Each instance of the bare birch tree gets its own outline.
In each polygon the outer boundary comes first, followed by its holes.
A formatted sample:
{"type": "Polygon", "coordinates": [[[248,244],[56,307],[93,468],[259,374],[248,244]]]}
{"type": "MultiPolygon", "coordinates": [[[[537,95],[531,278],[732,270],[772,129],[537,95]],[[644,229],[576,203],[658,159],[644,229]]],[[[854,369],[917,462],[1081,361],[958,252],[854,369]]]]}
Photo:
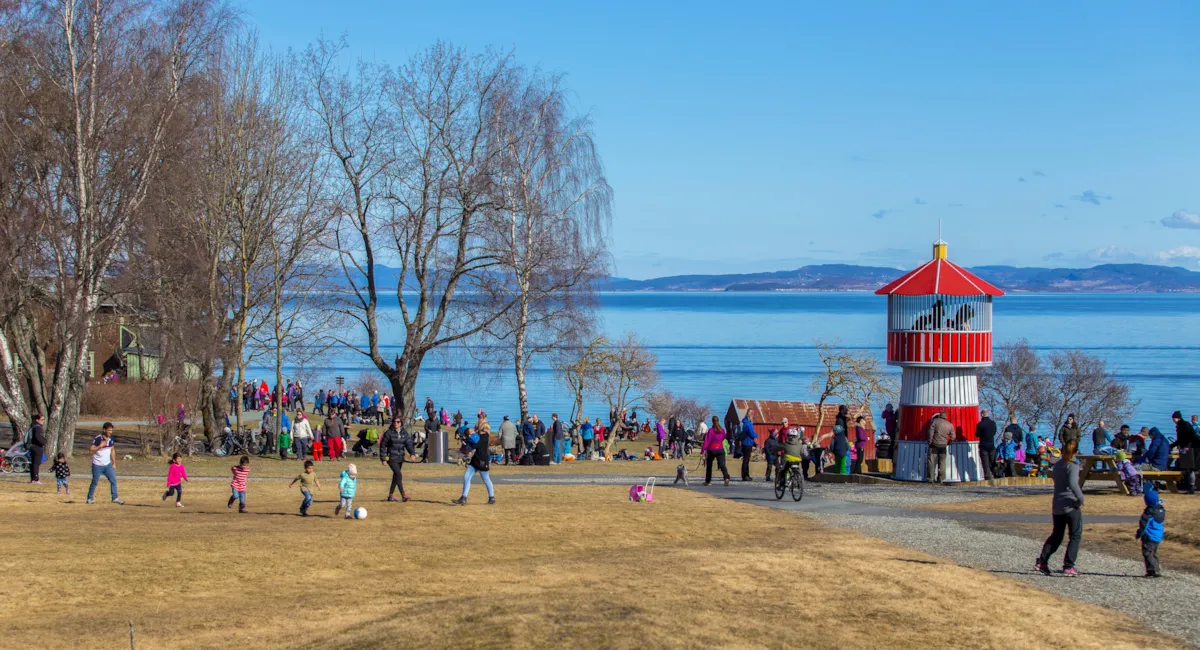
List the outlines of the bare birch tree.
{"type": "MultiPolygon", "coordinates": [[[[90,368],[88,363],[92,332],[108,279],[118,261],[129,224],[137,218],[160,169],[166,134],[194,74],[202,67],[207,47],[231,22],[231,14],[216,1],[186,0],[145,3],[132,0],[46,0],[9,6],[0,17],[6,37],[0,56],[4,70],[0,93],[20,96],[16,111],[4,114],[1,127],[25,163],[20,169],[29,182],[29,207],[44,223],[41,267],[26,269],[28,286],[37,285],[38,302],[9,323],[0,339],[0,404],[16,428],[26,427],[32,413],[46,414],[47,453],[71,452],[79,405],[90,368]]],[[[22,214],[10,212],[4,218],[20,218],[22,214]]]]}
{"type": "Polygon", "coordinates": [[[1052,352],[1049,359],[1052,376],[1048,413],[1056,430],[1065,422],[1067,413],[1076,413],[1076,421],[1081,429],[1085,430],[1103,419],[1115,422],[1121,422],[1135,411],[1141,400],[1132,398],[1130,386],[1118,378],[1108,367],[1107,363],[1096,355],[1080,350],[1067,350],[1052,352]]]}
{"type": "Polygon", "coordinates": [[[812,382],[811,389],[818,397],[817,401],[818,419],[814,436],[819,436],[825,421],[825,404],[833,397],[841,398],[858,416],[869,412],[872,399],[891,400],[898,392],[898,383],[895,376],[887,373],[879,358],[868,351],[850,351],[840,348],[840,341],[836,340],[819,340],[815,342],[818,355],[824,369],[812,382]]]}
{"type": "Polygon", "coordinates": [[[494,103],[496,125],[492,132],[493,146],[499,153],[496,189],[501,201],[490,234],[503,262],[497,273],[500,302],[512,302],[514,307],[494,324],[496,338],[508,341],[516,382],[521,420],[529,413],[526,373],[533,360],[554,350],[581,344],[594,316],[594,285],[608,270],[607,231],[611,218],[612,192],[605,179],[588,117],[572,115],[560,77],[518,68],[508,74],[494,103]]]}
{"type": "Polygon", "coordinates": [[[1028,429],[1036,429],[1052,407],[1052,395],[1054,391],[1054,378],[1049,369],[1026,339],[998,346],[991,366],[984,369],[979,375],[979,388],[981,402],[1007,418],[1015,417],[1028,429]]]}
{"type": "Polygon", "coordinates": [[[597,390],[606,360],[605,351],[609,344],[608,339],[601,335],[588,337],[586,344],[559,348],[552,363],[552,367],[564,385],[572,395],[572,408],[570,421],[577,421],[584,416],[583,406],[586,395],[597,390]]]}

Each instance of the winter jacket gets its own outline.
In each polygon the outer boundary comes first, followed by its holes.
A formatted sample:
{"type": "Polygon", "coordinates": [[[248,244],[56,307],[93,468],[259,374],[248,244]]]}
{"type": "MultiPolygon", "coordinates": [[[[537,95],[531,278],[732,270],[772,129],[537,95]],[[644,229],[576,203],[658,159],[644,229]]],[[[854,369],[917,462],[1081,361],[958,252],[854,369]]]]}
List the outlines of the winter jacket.
{"type": "Polygon", "coordinates": [[[1080,484],[1080,468],[1078,463],[1074,461],[1069,461],[1063,458],[1056,463],[1051,471],[1054,483],[1053,504],[1053,514],[1059,515],[1066,514],[1083,507],[1084,499],[1080,484]]]}
{"type": "Polygon", "coordinates": [[[1064,424],[1059,431],[1060,442],[1065,447],[1068,441],[1073,440],[1077,443],[1081,440],[1081,431],[1077,425],[1072,425],[1064,424]]]}
{"type": "Polygon", "coordinates": [[[1120,477],[1123,481],[1127,481],[1133,479],[1138,476],[1138,471],[1130,461],[1127,459],[1116,462],[1116,468],[1120,477]]]}
{"type": "MultiPolygon", "coordinates": [[[[989,417],[984,416],[976,426],[976,434],[979,444],[980,449],[988,450],[992,450],[996,449],[996,438],[997,430],[996,423],[989,417]]],[[[1013,440],[1019,440],[1018,436],[1014,435],[1013,440]]]]}
{"type": "Polygon", "coordinates": [[[340,477],[339,485],[340,495],[343,498],[352,498],[356,495],[357,485],[357,479],[351,477],[348,470],[342,470],[340,477]]]}
{"type": "Polygon", "coordinates": [[[889,435],[889,437],[895,437],[898,413],[893,409],[886,407],[882,414],[885,424],[885,430],[889,435]]]}
{"type": "Polygon", "coordinates": [[[1093,450],[1096,451],[1103,447],[1109,446],[1112,440],[1112,436],[1102,427],[1097,426],[1091,433],[1093,445],[1093,450]]]}
{"type": "Polygon", "coordinates": [[[44,429],[43,425],[39,423],[35,423],[31,425],[29,437],[29,446],[32,446],[44,448],[46,444],[44,429]]]}
{"type": "Polygon", "coordinates": [[[784,449],[783,445],[776,436],[773,435],[768,437],[764,444],[764,451],[767,456],[771,458],[778,456],[784,449]]]}
{"type": "Polygon", "coordinates": [[[555,419],[552,422],[551,426],[552,440],[557,441],[564,440],[566,436],[565,433],[565,428],[561,420],[555,419]]]}
{"type": "Polygon", "coordinates": [[[546,426],[544,422],[539,419],[534,425],[535,437],[544,441],[546,432],[546,426]]]}
{"type": "Polygon", "coordinates": [[[581,425],[580,432],[581,438],[584,440],[592,440],[595,435],[593,426],[591,422],[585,422],[581,425]]]}
{"type": "Polygon", "coordinates": [[[748,415],[741,422],[741,445],[744,447],[752,447],[757,446],[757,437],[751,420],[748,415]]]}
{"type": "Polygon", "coordinates": [[[295,424],[292,432],[294,440],[306,440],[312,438],[312,431],[310,421],[306,418],[301,418],[295,424]]]}
{"type": "Polygon", "coordinates": [[[712,427],[704,437],[703,446],[703,451],[723,451],[726,435],[725,431],[719,427],[712,427]]]}
{"type": "Polygon", "coordinates": [[[656,441],[661,442],[665,440],[667,436],[666,429],[661,421],[657,421],[655,426],[656,432],[656,441]]]}
{"type": "Polygon", "coordinates": [[[933,418],[930,422],[927,428],[927,439],[931,447],[944,448],[954,441],[956,432],[954,426],[947,420],[939,415],[933,418]]]}
{"type": "Polygon", "coordinates": [[[849,455],[850,444],[844,430],[839,429],[835,434],[834,437],[831,450],[836,458],[842,458],[849,455]]]}
{"type": "MultiPolygon", "coordinates": [[[[1036,454],[1039,446],[1036,436],[1033,431],[1023,433],[1023,448],[1026,454],[1036,454]]],[[[1011,427],[1018,425],[1009,425],[1011,427]]],[[[1017,439],[1015,435],[1013,439],[1017,439]]]]}
{"type": "Polygon", "coordinates": [[[532,443],[536,436],[535,428],[531,420],[526,420],[522,425],[522,438],[528,443],[532,443]]]}
{"type": "Polygon", "coordinates": [[[1004,460],[1015,460],[1016,456],[1016,443],[1011,440],[1003,441],[996,447],[997,457],[1004,460]]]}
{"type": "Polygon", "coordinates": [[[489,471],[490,465],[490,453],[488,443],[486,438],[481,438],[479,442],[475,444],[470,464],[476,471],[483,472],[489,471]]]}
{"type": "Polygon", "coordinates": [[[1147,483],[1144,492],[1144,500],[1146,507],[1139,521],[1138,530],[1135,537],[1144,541],[1158,543],[1163,540],[1165,531],[1165,509],[1157,492],[1152,483],[1147,483]]]}
{"type": "Polygon", "coordinates": [[[855,431],[855,447],[858,449],[865,449],[866,444],[869,440],[869,436],[865,428],[860,426],[856,426],[855,431]]]}
{"type": "Polygon", "coordinates": [[[1166,470],[1168,466],[1170,446],[1165,436],[1155,427],[1150,430],[1152,437],[1150,444],[1144,453],[1134,460],[1134,464],[1149,464],[1158,470],[1166,470]]]}
{"type": "Polygon", "coordinates": [[[178,464],[171,463],[168,467],[167,481],[166,483],[168,487],[180,485],[182,482],[188,478],[186,470],[182,463],[178,464]]]}
{"type": "Polygon", "coordinates": [[[809,453],[808,445],[799,435],[794,440],[786,441],[782,444],[784,454],[790,456],[802,459],[806,458],[809,453]]]}
{"type": "Polygon", "coordinates": [[[500,426],[500,436],[502,449],[515,449],[517,441],[518,433],[515,424],[509,420],[503,420],[500,426]]]}
{"type": "Polygon", "coordinates": [[[324,423],[324,428],[323,430],[325,439],[336,438],[345,438],[345,428],[340,418],[335,416],[326,419],[324,423]]]}
{"type": "Polygon", "coordinates": [[[389,427],[385,432],[380,444],[380,454],[381,458],[391,458],[402,462],[406,458],[404,454],[415,455],[414,445],[412,437],[403,426],[399,430],[389,427]]]}

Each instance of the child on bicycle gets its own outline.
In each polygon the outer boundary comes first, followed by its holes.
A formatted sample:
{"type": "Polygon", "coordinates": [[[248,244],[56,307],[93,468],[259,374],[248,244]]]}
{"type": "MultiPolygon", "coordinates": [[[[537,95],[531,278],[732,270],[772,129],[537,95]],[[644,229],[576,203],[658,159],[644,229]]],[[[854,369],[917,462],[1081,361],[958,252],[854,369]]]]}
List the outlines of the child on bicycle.
{"type": "Polygon", "coordinates": [[[335,518],[344,508],[345,514],[345,518],[349,519],[353,518],[353,513],[352,502],[355,495],[357,487],[357,470],[355,464],[349,464],[347,469],[341,473],[339,484],[340,498],[339,504],[335,508],[335,518]]]}
{"type": "Polygon", "coordinates": [[[789,428],[786,432],[783,444],[783,462],[778,475],[778,480],[784,480],[788,472],[798,467],[809,455],[808,445],[803,438],[804,428],[789,428]]]}
{"type": "Polygon", "coordinates": [[[250,472],[248,456],[244,455],[239,460],[239,464],[235,466],[231,467],[232,478],[231,485],[232,494],[227,503],[227,507],[231,508],[234,502],[239,502],[239,513],[246,513],[246,500],[247,478],[250,472]]]}
{"type": "Polygon", "coordinates": [[[288,487],[293,487],[298,481],[301,485],[301,491],[303,499],[300,509],[301,516],[308,516],[308,510],[313,501],[313,489],[321,490],[319,481],[314,471],[314,462],[311,460],[304,460],[304,471],[294,479],[288,487]]]}
{"type": "Polygon", "coordinates": [[[182,482],[189,480],[180,454],[174,453],[168,467],[167,482],[167,489],[162,496],[162,500],[165,500],[174,493],[176,497],[176,508],[182,508],[183,504],[181,503],[182,493],[182,482]]]}
{"type": "Polygon", "coordinates": [[[56,481],[56,493],[61,493],[64,489],[66,494],[70,494],[68,479],[70,475],[70,469],[67,463],[64,453],[59,452],[55,460],[50,469],[54,473],[56,481]]]}

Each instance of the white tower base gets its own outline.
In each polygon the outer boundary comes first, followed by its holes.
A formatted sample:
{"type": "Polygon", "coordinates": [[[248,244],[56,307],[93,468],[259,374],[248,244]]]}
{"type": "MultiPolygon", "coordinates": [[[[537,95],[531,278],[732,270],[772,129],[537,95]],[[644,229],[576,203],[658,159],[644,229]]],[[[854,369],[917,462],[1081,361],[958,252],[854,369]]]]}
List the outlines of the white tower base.
{"type": "MultiPolygon", "coordinates": [[[[928,465],[928,443],[924,441],[896,441],[893,455],[894,461],[893,479],[910,481],[925,481],[928,465]]],[[[945,481],[952,482],[977,481],[983,479],[977,442],[954,442],[947,449],[945,481]]]]}

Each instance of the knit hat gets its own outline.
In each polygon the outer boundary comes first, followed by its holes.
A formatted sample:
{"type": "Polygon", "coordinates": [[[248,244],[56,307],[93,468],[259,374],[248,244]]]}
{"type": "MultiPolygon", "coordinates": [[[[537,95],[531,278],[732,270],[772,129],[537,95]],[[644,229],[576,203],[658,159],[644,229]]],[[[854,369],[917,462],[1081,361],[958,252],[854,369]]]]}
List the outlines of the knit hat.
{"type": "Polygon", "coordinates": [[[1152,482],[1146,482],[1144,486],[1144,501],[1147,506],[1157,506],[1160,502],[1160,498],[1158,493],[1152,482]]]}
{"type": "Polygon", "coordinates": [[[1127,460],[1127,454],[1122,450],[1117,452],[1116,457],[1119,461],[1123,461],[1127,460]]]}
{"type": "Polygon", "coordinates": [[[357,474],[357,469],[355,465],[356,464],[351,463],[348,467],[348,472],[351,477],[355,477],[357,474]]]}
{"type": "Polygon", "coordinates": [[[1184,419],[1181,413],[1182,412],[1177,410],[1172,414],[1172,418],[1175,419],[1184,419]]]}

